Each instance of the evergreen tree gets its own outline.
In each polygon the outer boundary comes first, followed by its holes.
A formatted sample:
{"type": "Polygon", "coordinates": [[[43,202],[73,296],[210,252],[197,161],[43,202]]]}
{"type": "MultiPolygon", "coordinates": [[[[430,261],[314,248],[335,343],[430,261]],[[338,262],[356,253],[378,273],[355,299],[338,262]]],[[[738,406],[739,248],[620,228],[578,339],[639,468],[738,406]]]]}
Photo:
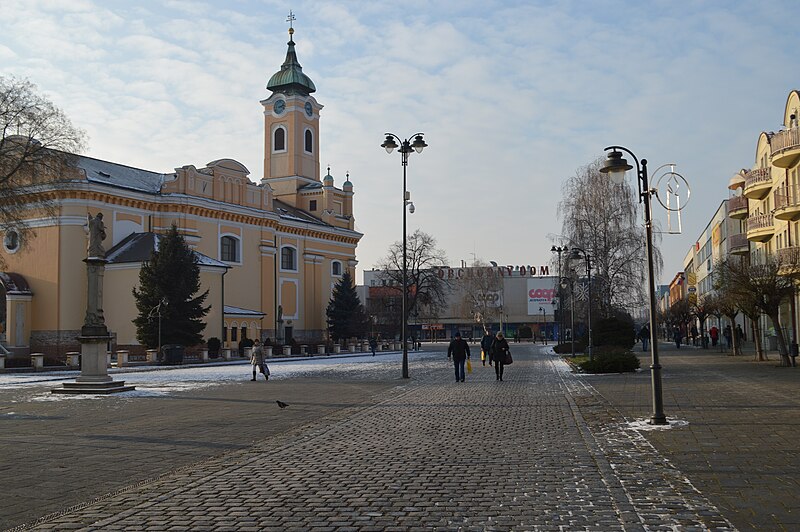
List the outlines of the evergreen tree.
{"type": "Polygon", "coordinates": [[[139,274],[139,290],[133,287],[133,293],[139,314],[134,320],[137,330],[137,338],[140,343],[150,348],[168,344],[180,344],[186,346],[192,346],[201,343],[203,339],[201,333],[205,327],[202,319],[208,312],[211,307],[202,307],[209,291],[195,297],[200,288],[198,258],[187,244],[175,225],[166,233],[159,238],[157,249],[153,253],[151,259],[143,264],[139,274]],[[161,338],[159,343],[159,320],[156,308],[161,304],[160,311],[161,338]]]}
{"type": "Polygon", "coordinates": [[[328,329],[332,339],[336,341],[347,338],[363,336],[368,329],[368,319],[364,308],[357,294],[349,271],[346,270],[334,288],[331,299],[326,310],[328,329]]]}

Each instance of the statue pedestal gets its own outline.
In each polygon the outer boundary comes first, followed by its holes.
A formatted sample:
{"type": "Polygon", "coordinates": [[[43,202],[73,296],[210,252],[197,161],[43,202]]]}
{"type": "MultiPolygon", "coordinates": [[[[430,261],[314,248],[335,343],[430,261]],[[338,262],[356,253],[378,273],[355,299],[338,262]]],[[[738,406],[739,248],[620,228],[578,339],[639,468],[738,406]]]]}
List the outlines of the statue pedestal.
{"type": "Polygon", "coordinates": [[[107,352],[106,347],[110,337],[106,335],[102,336],[83,336],[77,337],[81,343],[81,375],[73,382],[62,382],[62,388],[52,389],[51,392],[57,394],[108,394],[135,390],[134,386],[126,386],[124,381],[116,381],[108,374],[107,361],[107,352]]]}

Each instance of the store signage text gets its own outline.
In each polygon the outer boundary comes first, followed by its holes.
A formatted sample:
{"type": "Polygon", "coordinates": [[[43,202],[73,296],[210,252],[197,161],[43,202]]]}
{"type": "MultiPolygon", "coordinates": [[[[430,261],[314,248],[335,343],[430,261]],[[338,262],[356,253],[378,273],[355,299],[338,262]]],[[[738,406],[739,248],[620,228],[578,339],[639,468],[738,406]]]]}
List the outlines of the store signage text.
{"type": "Polygon", "coordinates": [[[538,266],[524,265],[515,266],[509,264],[508,266],[488,267],[454,268],[446,267],[438,268],[438,278],[451,280],[456,279],[463,279],[489,277],[542,277],[550,275],[549,269],[549,265],[538,266]]]}

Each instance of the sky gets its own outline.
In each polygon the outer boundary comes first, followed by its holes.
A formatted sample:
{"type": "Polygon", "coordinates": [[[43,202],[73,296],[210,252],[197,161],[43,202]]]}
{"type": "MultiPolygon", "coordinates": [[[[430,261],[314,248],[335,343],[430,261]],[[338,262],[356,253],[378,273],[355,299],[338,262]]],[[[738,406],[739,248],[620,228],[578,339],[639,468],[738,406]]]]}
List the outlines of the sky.
{"type": "MultiPolygon", "coordinates": [[[[379,148],[387,131],[405,138],[422,131],[429,147],[410,156],[407,186],[416,209],[407,218],[409,234],[418,228],[434,236],[452,266],[478,259],[509,265],[542,265],[552,261],[551,245],[563,244],[558,206],[564,181],[603,154],[604,146],[623,145],[654,167],[674,162],[691,187],[691,199],[682,212],[682,234],[662,235],[664,269],[659,282],[668,283],[728,192],[727,182],[739,169],[753,167],[758,134],[780,129],[788,92],[800,87],[796,66],[798,4],[795,0],[735,1],[535,1],[449,0],[424,2],[222,0],[218,1],[28,0],[3,2],[0,11],[0,74],[30,79],[88,135],[88,156],[158,172],[230,157],[246,165],[256,183],[263,175],[263,108],[259,102],[270,95],[264,86],[285,59],[289,9],[296,15],[294,37],[299,61],[318,89],[314,96],[324,107],[320,120],[320,160],[323,173],[328,164],[339,188],[348,172],[354,185],[356,230],[364,234],[356,252],[360,270],[376,267],[392,243],[402,240],[402,169],[400,155],[379,148]]],[[[655,207],[654,218],[666,228],[666,211],[655,207]]]]}

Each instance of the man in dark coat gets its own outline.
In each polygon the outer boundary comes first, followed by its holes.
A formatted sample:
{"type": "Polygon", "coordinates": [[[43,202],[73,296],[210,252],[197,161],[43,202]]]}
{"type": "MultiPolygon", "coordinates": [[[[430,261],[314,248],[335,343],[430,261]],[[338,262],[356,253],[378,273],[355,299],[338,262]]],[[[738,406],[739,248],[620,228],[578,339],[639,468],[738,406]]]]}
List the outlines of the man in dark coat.
{"type": "Polygon", "coordinates": [[[483,355],[482,362],[485,367],[487,359],[488,359],[490,367],[492,364],[491,351],[491,347],[493,340],[493,336],[485,329],[485,333],[481,340],[480,344],[483,355]]]}
{"type": "Polygon", "coordinates": [[[448,359],[452,358],[454,365],[456,382],[465,382],[465,363],[466,359],[470,358],[470,352],[468,343],[461,338],[460,332],[456,332],[454,338],[451,342],[448,348],[448,359]]]}

